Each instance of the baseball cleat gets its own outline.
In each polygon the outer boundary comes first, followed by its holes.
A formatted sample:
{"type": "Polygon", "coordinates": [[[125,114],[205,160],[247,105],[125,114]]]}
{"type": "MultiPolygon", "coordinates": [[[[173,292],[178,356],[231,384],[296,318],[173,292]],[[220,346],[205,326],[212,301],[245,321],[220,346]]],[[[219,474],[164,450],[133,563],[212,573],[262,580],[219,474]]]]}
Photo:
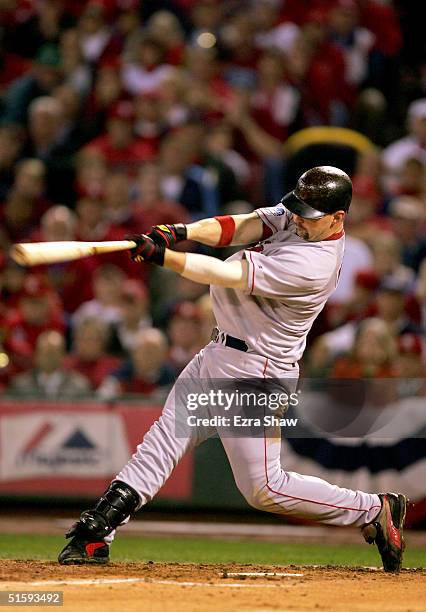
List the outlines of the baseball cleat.
{"type": "Polygon", "coordinates": [[[375,543],[378,549],[382,559],[384,571],[389,572],[398,573],[401,569],[403,554],[405,547],[405,543],[403,537],[403,530],[408,499],[403,494],[387,493],[378,495],[381,501],[382,507],[378,515],[372,522],[365,525],[361,530],[365,540],[370,544],[375,543]]]}
{"type": "Polygon", "coordinates": [[[89,542],[76,537],[71,540],[71,541],[61,552],[58,557],[59,563],[64,565],[93,564],[104,564],[109,562],[109,546],[103,542],[89,542]]]}
{"type": "Polygon", "coordinates": [[[109,545],[102,541],[95,542],[92,540],[88,540],[78,536],[75,536],[64,548],[60,553],[58,557],[59,563],[65,565],[92,564],[105,564],[109,562],[109,545]]]}

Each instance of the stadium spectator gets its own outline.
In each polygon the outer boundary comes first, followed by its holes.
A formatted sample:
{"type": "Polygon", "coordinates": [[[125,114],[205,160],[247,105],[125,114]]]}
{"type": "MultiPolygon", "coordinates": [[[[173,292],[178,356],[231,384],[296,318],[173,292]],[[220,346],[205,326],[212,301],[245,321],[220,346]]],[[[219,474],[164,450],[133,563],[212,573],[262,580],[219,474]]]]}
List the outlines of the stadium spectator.
{"type": "Polygon", "coordinates": [[[420,316],[418,304],[411,294],[412,286],[409,282],[395,275],[383,278],[379,287],[376,297],[376,311],[379,318],[386,322],[395,335],[400,335],[405,333],[416,332],[420,321],[420,316]]]}
{"type": "Polygon", "coordinates": [[[76,28],[68,28],[61,33],[60,42],[59,47],[62,59],[62,65],[63,79],[65,84],[69,85],[82,95],[87,95],[90,91],[92,79],[90,68],[84,61],[79,42],[79,35],[76,28]]]}
{"type": "Polygon", "coordinates": [[[113,38],[113,34],[112,29],[107,21],[106,8],[102,3],[95,0],[89,0],[85,5],[77,23],[77,27],[81,52],[84,59],[93,70],[98,63],[109,57],[116,55],[120,50],[113,38]]]}
{"type": "Polygon", "coordinates": [[[415,391],[415,395],[426,395],[426,366],[423,360],[423,355],[422,336],[407,333],[402,335],[398,339],[398,353],[397,362],[398,374],[401,379],[401,383],[400,388],[404,389],[405,393],[415,391]]]}
{"type": "Polygon", "coordinates": [[[66,7],[66,2],[63,0],[44,0],[41,2],[32,3],[32,13],[15,29],[15,41],[11,41],[17,53],[31,59],[41,50],[46,43],[56,47],[59,43],[61,32],[71,27],[74,23],[73,16],[68,13],[66,7]]]}
{"type": "Polygon", "coordinates": [[[257,64],[257,71],[258,83],[251,99],[251,113],[255,121],[268,133],[284,142],[295,123],[299,112],[300,96],[296,88],[291,85],[286,79],[282,56],[278,52],[269,51],[262,54],[257,64]]]}
{"type": "Polygon", "coordinates": [[[359,185],[371,185],[380,198],[384,197],[382,181],[383,183],[383,165],[381,151],[378,147],[368,147],[357,155],[354,175],[353,176],[354,181],[360,181],[359,185]]]}
{"type": "Polygon", "coordinates": [[[237,11],[229,15],[220,34],[220,42],[223,47],[228,60],[225,73],[227,80],[234,86],[248,86],[255,87],[256,81],[256,65],[262,51],[255,45],[256,25],[250,12],[242,11],[237,11]]]}
{"type": "Polygon", "coordinates": [[[135,217],[131,200],[131,184],[128,176],[124,173],[114,173],[107,176],[105,182],[105,193],[103,205],[107,219],[114,229],[122,232],[122,235],[139,232],[139,223],[137,218],[135,217]]]}
{"type": "Polygon", "coordinates": [[[213,0],[200,0],[202,1],[190,3],[190,15],[192,27],[190,38],[190,42],[195,43],[199,40],[199,36],[207,32],[218,36],[221,26],[221,22],[224,12],[224,6],[220,3],[216,2],[213,0]]]}
{"type": "Polygon", "coordinates": [[[124,51],[131,46],[133,40],[138,38],[141,25],[141,17],[139,9],[140,5],[139,0],[115,0],[114,5],[114,13],[113,17],[115,28],[115,37],[117,38],[117,42],[124,51]]]}
{"type": "Polygon", "coordinates": [[[187,68],[186,89],[186,102],[189,108],[190,115],[199,118],[203,121],[217,120],[223,117],[224,111],[233,99],[233,92],[231,86],[226,79],[218,59],[218,53],[216,47],[204,48],[197,44],[192,47],[186,47],[185,64],[187,68]]]}
{"type": "Polygon", "coordinates": [[[149,299],[147,291],[142,283],[133,279],[128,279],[123,283],[122,290],[120,307],[121,315],[120,320],[112,325],[108,347],[113,354],[117,354],[121,356],[128,356],[133,349],[136,342],[138,331],[152,326],[152,322],[149,310],[149,299]]]}
{"type": "Polygon", "coordinates": [[[59,101],[62,107],[63,121],[61,137],[61,141],[67,143],[67,147],[73,151],[76,151],[89,140],[90,136],[85,125],[81,120],[83,97],[75,87],[68,83],[64,83],[57,86],[53,91],[53,97],[59,101]]]}
{"type": "Polygon", "coordinates": [[[420,306],[421,312],[421,330],[424,335],[426,332],[426,260],[423,260],[420,266],[415,288],[415,295],[417,299],[420,306]]]}
{"type": "Polygon", "coordinates": [[[95,270],[93,277],[93,288],[94,298],[82,304],[73,315],[72,319],[73,327],[78,326],[85,318],[97,318],[110,326],[120,320],[121,286],[125,277],[123,272],[117,267],[111,264],[105,264],[95,270]]]}
{"type": "Polygon", "coordinates": [[[136,136],[134,132],[134,125],[135,115],[133,103],[128,100],[120,100],[109,110],[106,128],[106,133],[101,135],[87,144],[87,150],[95,151],[103,157],[110,171],[125,171],[131,176],[135,174],[140,163],[148,160],[152,160],[156,153],[156,149],[151,140],[141,138],[136,136]]]}
{"type": "MultiPolygon", "coordinates": [[[[122,240],[124,238],[123,227],[113,225],[110,221],[107,206],[104,199],[97,196],[87,196],[81,198],[77,201],[76,210],[78,217],[78,222],[76,236],[78,240],[94,241],[122,240]]],[[[140,270],[135,266],[126,252],[113,252],[92,257],[93,266],[97,267],[108,264],[118,268],[123,272],[124,276],[136,277],[140,277],[147,281],[149,272],[148,266],[140,270]]],[[[133,232],[139,230],[139,226],[133,226],[133,232]]],[[[105,189],[105,183],[102,188],[105,189]]]]}
{"type": "Polygon", "coordinates": [[[136,336],[136,340],[131,353],[131,358],[120,368],[107,377],[98,389],[98,395],[103,399],[113,399],[120,396],[134,394],[150,397],[164,394],[174,381],[174,373],[166,361],[168,349],[167,338],[159,329],[153,328],[139,330],[136,336]]]}
{"type": "Polygon", "coordinates": [[[47,241],[67,241],[75,239],[78,220],[77,214],[64,205],[57,205],[49,208],[42,216],[40,222],[40,227],[36,229],[32,236],[32,242],[47,241]]]}
{"type": "Polygon", "coordinates": [[[170,66],[164,62],[165,58],[165,51],[162,45],[145,34],[141,36],[140,40],[132,51],[131,58],[124,64],[122,72],[122,80],[126,91],[133,96],[150,93],[156,90],[164,79],[170,74],[170,66]]]}
{"type": "Polygon", "coordinates": [[[86,195],[78,200],[76,204],[76,210],[78,221],[76,231],[76,237],[80,240],[94,240],[99,241],[111,238],[111,226],[107,218],[104,202],[102,198],[90,195],[86,195]]]}
{"type": "Polygon", "coordinates": [[[386,99],[383,93],[376,88],[372,87],[367,87],[361,90],[356,98],[348,124],[351,129],[364,135],[377,145],[381,146],[388,143],[389,141],[386,131],[386,118],[389,111],[389,107],[386,99]]]}
{"type": "Polygon", "coordinates": [[[337,358],[331,370],[330,377],[335,378],[349,379],[354,378],[390,378],[396,376],[396,363],[397,349],[394,337],[387,325],[383,320],[376,318],[371,318],[363,320],[358,327],[353,344],[347,355],[337,358]]]}
{"type": "Polygon", "coordinates": [[[345,58],[342,50],[327,37],[327,12],[313,9],[308,14],[287,56],[287,65],[290,77],[295,85],[300,89],[302,97],[301,101],[303,120],[307,125],[329,124],[334,125],[345,125],[348,119],[348,113],[350,106],[353,102],[353,89],[345,79],[346,69],[345,58]]]}
{"type": "Polygon", "coordinates": [[[62,101],[52,96],[41,96],[32,101],[28,110],[28,122],[29,138],[23,153],[28,157],[36,157],[45,163],[47,171],[47,195],[53,201],[71,203],[73,192],[74,170],[72,157],[80,142],[73,137],[72,129],[74,126],[66,122],[62,101]]]}
{"type": "Polygon", "coordinates": [[[169,65],[180,65],[183,60],[185,47],[184,32],[178,18],[172,12],[165,10],[158,10],[149,18],[145,26],[147,35],[164,49],[165,59],[165,63],[169,65]]]}
{"type": "Polygon", "coordinates": [[[181,203],[193,219],[214,215],[220,213],[220,201],[216,177],[208,173],[201,166],[195,165],[191,166],[192,146],[181,134],[171,134],[163,140],[160,151],[161,175],[161,190],[165,199],[181,203]]]}
{"type": "MultiPolygon", "coordinates": [[[[56,291],[60,299],[65,312],[69,315],[75,311],[80,305],[93,297],[92,288],[92,278],[96,263],[95,258],[85,258],[72,261],[46,265],[40,270],[48,279],[49,283],[56,291]],[[82,278],[86,279],[84,283],[78,283],[82,278]],[[79,291],[76,291],[76,284],[79,284],[79,291]]],[[[32,241],[62,241],[75,240],[78,221],[77,215],[68,208],[62,205],[50,207],[42,216],[40,226],[32,236],[32,241]]]]}
{"type": "Polygon", "coordinates": [[[41,161],[36,159],[27,159],[15,164],[15,175],[13,184],[7,195],[6,200],[0,213],[2,224],[0,231],[0,244],[6,250],[11,243],[23,241],[29,238],[32,230],[42,214],[50,204],[45,196],[46,174],[45,164],[41,161]]]}
{"type": "Polygon", "coordinates": [[[424,163],[426,163],[426,98],[422,98],[411,103],[407,112],[407,123],[408,135],[390,144],[383,152],[383,161],[386,174],[385,173],[386,186],[389,190],[394,191],[398,188],[398,177],[408,159],[413,158],[417,158],[424,163]]]}
{"type": "Polygon", "coordinates": [[[46,330],[37,339],[34,358],[34,368],[26,372],[19,374],[12,378],[9,391],[18,396],[30,398],[63,399],[86,396],[90,390],[90,382],[85,376],[65,366],[65,338],[58,331],[46,330]]]}
{"type": "Polygon", "coordinates": [[[14,179],[14,166],[17,162],[24,142],[23,131],[19,126],[5,125],[0,127],[0,200],[3,201],[5,199],[14,179]]]}
{"type": "Polygon", "coordinates": [[[401,169],[394,189],[395,195],[407,195],[420,198],[423,201],[426,197],[426,163],[415,157],[411,157],[406,160],[401,169]]]}
{"type": "MultiPolygon", "coordinates": [[[[355,273],[345,299],[341,300],[334,299],[326,305],[326,314],[329,327],[334,328],[341,326],[350,321],[358,321],[364,318],[371,316],[375,313],[375,294],[380,284],[380,280],[375,271],[367,268],[365,269],[360,269],[355,273]]],[[[344,297],[345,293],[338,296],[344,297]]]]}
{"type": "Polygon", "coordinates": [[[66,367],[78,372],[88,378],[91,384],[91,389],[96,390],[107,375],[111,372],[119,367],[120,359],[107,353],[107,346],[109,339],[109,329],[108,325],[98,318],[92,318],[88,317],[82,319],[73,331],[73,341],[70,355],[66,356],[65,363],[66,367]]]}
{"type": "Polygon", "coordinates": [[[18,304],[23,288],[27,270],[2,254],[0,256],[0,269],[1,273],[0,280],[0,317],[4,316],[7,312],[17,308],[18,304]]]}
{"type": "Polygon", "coordinates": [[[18,193],[25,197],[34,201],[34,207],[38,213],[47,208],[51,204],[46,199],[45,195],[46,183],[46,168],[42,161],[35,159],[26,159],[17,163],[15,167],[15,180],[13,186],[18,193]]]}
{"type": "Polygon", "coordinates": [[[263,192],[261,196],[262,200],[276,202],[282,197],[284,178],[284,162],[282,142],[262,128],[251,113],[251,96],[247,90],[234,90],[234,97],[233,104],[228,107],[226,114],[226,119],[237,132],[236,139],[241,139],[241,149],[252,163],[261,165],[263,172],[263,192]]]}
{"type": "Polygon", "coordinates": [[[39,97],[50,95],[54,87],[60,83],[62,77],[61,68],[61,58],[56,47],[51,45],[44,45],[40,50],[36,57],[33,69],[29,72],[13,82],[8,89],[5,95],[3,113],[1,119],[4,124],[18,124],[25,125],[27,120],[27,111],[32,101],[39,97]]]}
{"type": "Polygon", "coordinates": [[[298,35],[299,29],[296,24],[288,21],[282,21],[280,11],[281,7],[281,3],[268,0],[260,0],[257,2],[253,2],[250,16],[256,28],[255,43],[258,48],[263,49],[277,50],[284,54],[288,53],[295,41],[298,35]]]}
{"type": "Polygon", "coordinates": [[[186,301],[178,304],[174,307],[169,319],[167,331],[170,343],[169,358],[171,364],[177,376],[192,358],[202,347],[202,324],[203,322],[201,310],[192,302],[186,301]]]}
{"type": "Polygon", "coordinates": [[[376,231],[374,238],[369,244],[373,255],[373,267],[380,278],[384,278],[388,276],[399,279],[407,284],[414,281],[414,271],[402,264],[402,247],[401,243],[391,232],[385,231],[376,231]]]}
{"type": "Polygon", "coordinates": [[[174,195],[176,192],[172,189],[173,185],[168,188],[172,180],[172,176],[162,176],[162,168],[156,164],[149,163],[143,165],[139,172],[136,187],[137,198],[133,205],[139,226],[146,232],[153,225],[168,223],[189,222],[189,215],[186,209],[180,204],[167,196],[168,193],[174,195]]]}
{"type": "Polygon", "coordinates": [[[118,103],[120,99],[124,99],[124,92],[120,78],[119,69],[115,61],[102,63],[94,76],[94,84],[87,101],[86,110],[86,121],[91,129],[94,137],[100,136],[104,130],[109,111],[112,107],[118,103]]]}
{"type": "Polygon", "coordinates": [[[7,352],[7,351],[3,345],[3,341],[5,334],[4,324],[2,319],[0,316],[0,391],[4,392],[7,388],[10,383],[11,379],[17,374],[17,369],[12,362],[7,352]]]}
{"type": "Polygon", "coordinates": [[[243,194],[237,182],[234,174],[231,168],[224,163],[220,158],[213,155],[206,149],[205,142],[209,130],[202,122],[198,121],[189,122],[179,130],[179,137],[181,146],[188,149],[189,159],[188,175],[193,177],[199,184],[203,197],[203,207],[209,207],[213,205],[210,201],[214,198],[220,211],[223,211],[224,207],[228,202],[241,198],[243,194]]]}
{"type": "Polygon", "coordinates": [[[143,94],[137,97],[135,103],[135,111],[136,115],[135,124],[135,133],[147,142],[151,142],[154,150],[158,151],[161,140],[161,138],[167,130],[162,111],[161,98],[159,92],[152,92],[147,94],[143,94]]]}
{"type": "Polygon", "coordinates": [[[341,47],[345,56],[346,68],[346,81],[352,85],[359,85],[367,81],[369,74],[370,55],[375,43],[375,38],[371,31],[360,25],[360,18],[358,6],[355,0],[339,0],[336,5],[330,12],[328,16],[328,24],[332,40],[341,47]]]}
{"type": "Polygon", "coordinates": [[[217,159],[230,168],[233,172],[239,184],[244,187],[248,185],[251,171],[250,166],[243,156],[234,149],[232,126],[223,121],[211,127],[206,135],[205,147],[207,155],[217,159]]]}
{"type": "Polygon", "coordinates": [[[10,309],[5,316],[5,323],[6,335],[4,344],[14,364],[21,370],[31,366],[35,347],[39,335],[47,330],[52,329],[62,333],[66,329],[61,305],[56,295],[43,279],[34,275],[28,275],[25,279],[19,296],[17,308],[10,309]]]}
{"type": "Polygon", "coordinates": [[[393,230],[401,245],[402,251],[402,264],[417,271],[421,262],[426,256],[426,237],[425,233],[426,209],[425,203],[415,197],[409,196],[402,196],[391,200],[389,207],[389,213],[391,217],[393,230]]]}
{"type": "Polygon", "coordinates": [[[402,37],[401,28],[398,19],[397,8],[393,2],[386,3],[376,0],[358,0],[358,4],[360,12],[360,20],[362,25],[373,33],[375,37],[375,51],[379,52],[386,58],[394,58],[400,49],[402,44],[402,37]]]}
{"type": "Polygon", "coordinates": [[[158,87],[159,102],[161,107],[162,117],[167,128],[171,129],[175,129],[186,123],[190,115],[189,109],[185,102],[185,77],[183,71],[176,68],[171,71],[158,87]]]}
{"type": "Polygon", "coordinates": [[[376,187],[372,178],[366,176],[358,175],[353,179],[353,199],[351,205],[351,214],[348,218],[348,231],[350,235],[368,243],[374,242],[374,236],[378,230],[386,230],[391,231],[391,226],[387,218],[379,214],[381,199],[380,193],[376,187]]]}
{"type": "Polygon", "coordinates": [[[82,197],[87,196],[97,198],[101,197],[104,192],[104,184],[107,174],[107,164],[101,153],[85,148],[78,152],[75,160],[76,168],[76,174],[75,178],[74,189],[77,195],[82,197]]]}
{"type": "Polygon", "coordinates": [[[353,296],[354,289],[356,282],[357,275],[362,271],[371,267],[373,262],[372,253],[364,241],[349,234],[346,236],[345,247],[345,254],[342,265],[339,283],[336,289],[330,297],[327,305],[338,305],[349,301],[353,296]]]}
{"type": "Polygon", "coordinates": [[[3,96],[8,87],[13,81],[22,76],[31,69],[31,62],[17,53],[7,52],[4,43],[4,37],[5,35],[4,30],[0,30],[0,96],[3,96]]]}

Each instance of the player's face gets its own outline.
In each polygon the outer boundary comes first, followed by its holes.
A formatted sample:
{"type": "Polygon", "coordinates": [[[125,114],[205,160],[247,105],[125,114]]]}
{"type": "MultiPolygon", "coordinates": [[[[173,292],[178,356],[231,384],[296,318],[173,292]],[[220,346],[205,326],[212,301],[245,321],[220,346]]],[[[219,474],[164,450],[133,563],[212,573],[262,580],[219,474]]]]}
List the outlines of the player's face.
{"type": "Polygon", "coordinates": [[[305,219],[293,213],[293,219],[296,226],[296,234],[307,241],[320,241],[325,239],[334,233],[340,231],[344,216],[344,212],[339,212],[322,217],[318,219],[305,219]]]}

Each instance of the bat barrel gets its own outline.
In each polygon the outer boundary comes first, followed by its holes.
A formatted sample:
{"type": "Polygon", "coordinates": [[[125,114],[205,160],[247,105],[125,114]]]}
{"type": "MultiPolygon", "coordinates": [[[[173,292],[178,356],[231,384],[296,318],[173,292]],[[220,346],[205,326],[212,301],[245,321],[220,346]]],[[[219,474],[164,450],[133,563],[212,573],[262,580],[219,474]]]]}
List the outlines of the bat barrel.
{"type": "Polygon", "coordinates": [[[59,263],[78,259],[92,255],[127,250],[135,247],[137,245],[132,241],[123,240],[119,241],[89,242],[70,241],[31,243],[19,243],[12,246],[9,252],[12,259],[19,264],[25,266],[32,266],[44,264],[59,263]]]}

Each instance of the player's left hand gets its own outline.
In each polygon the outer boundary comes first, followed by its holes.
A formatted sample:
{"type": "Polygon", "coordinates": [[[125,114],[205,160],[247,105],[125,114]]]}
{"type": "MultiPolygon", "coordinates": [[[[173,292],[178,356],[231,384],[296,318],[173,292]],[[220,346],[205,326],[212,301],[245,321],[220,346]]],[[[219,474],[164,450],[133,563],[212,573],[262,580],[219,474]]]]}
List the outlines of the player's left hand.
{"type": "Polygon", "coordinates": [[[136,247],[130,250],[130,256],[133,261],[137,263],[145,261],[162,266],[164,265],[165,246],[156,244],[150,237],[144,234],[139,234],[135,235],[129,235],[125,237],[126,240],[130,240],[136,243],[136,247]]]}

